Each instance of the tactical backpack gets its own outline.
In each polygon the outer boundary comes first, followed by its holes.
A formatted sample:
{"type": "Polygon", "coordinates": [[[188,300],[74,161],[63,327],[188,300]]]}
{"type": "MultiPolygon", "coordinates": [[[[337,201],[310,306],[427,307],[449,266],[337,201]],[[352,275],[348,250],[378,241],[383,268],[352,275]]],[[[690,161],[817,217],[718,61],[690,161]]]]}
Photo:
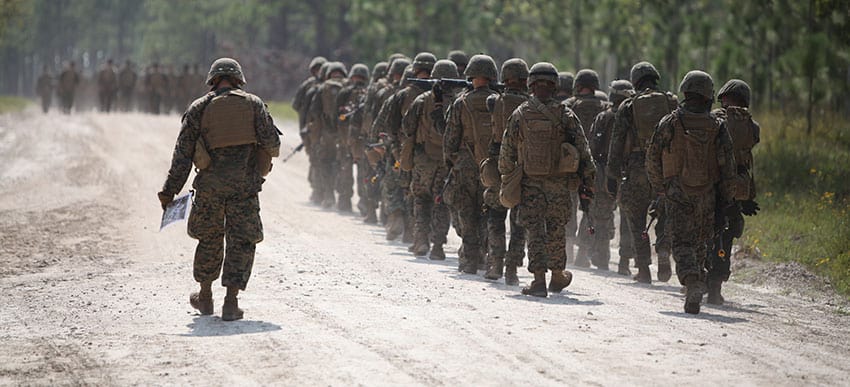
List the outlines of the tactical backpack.
{"type": "Polygon", "coordinates": [[[758,142],[759,133],[757,124],[754,123],[748,109],[744,107],[728,107],[726,110],[726,127],[732,139],[734,157],[738,166],[737,171],[738,176],[735,182],[735,200],[751,200],[755,198],[755,187],[754,178],[752,174],[753,168],[753,160],[752,149],[758,142]]]}
{"type": "Polygon", "coordinates": [[[578,150],[574,144],[576,127],[565,127],[566,123],[561,120],[564,106],[559,104],[559,111],[555,113],[537,99],[531,98],[528,103],[532,110],[525,111],[532,117],[523,117],[525,124],[520,127],[520,134],[522,142],[520,149],[520,158],[523,162],[525,174],[529,176],[557,176],[573,174],[578,171],[580,156],[578,150]],[[560,138],[562,129],[566,134],[566,138],[560,138]]]}
{"type": "Polygon", "coordinates": [[[712,114],[698,114],[685,112],[679,108],[672,119],[672,138],[669,145],[662,152],[662,170],[664,178],[677,177],[684,188],[696,189],[706,187],[719,181],[720,173],[717,163],[717,140],[721,122],[712,114]]]}
{"type": "MultiPolygon", "coordinates": [[[[483,160],[488,157],[490,140],[492,136],[492,123],[491,114],[486,105],[486,96],[481,96],[475,95],[481,91],[476,90],[465,95],[461,103],[471,121],[471,128],[464,128],[463,136],[465,143],[472,146],[472,151],[476,165],[480,165],[483,160]]],[[[496,93],[488,89],[486,89],[489,94],[496,93]]]]}
{"type": "Polygon", "coordinates": [[[586,97],[575,97],[568,106],[576,114],[583,129],[584,134],[589,137],[591,126],[597,115],[606,109],[609,105],[609,103],[593,96],[588,96],[586,97]]]}
{"type": "Polygon", "coordinates": [[[633,151],[645,151],[648,147],[650,139],[657,125],[661,119],[672,111],[671,106],[672,95],[658,91],[651,90],[647,90],[637,95],[632,99],[632,111],[637,144],[633,144],[633,151]]]}

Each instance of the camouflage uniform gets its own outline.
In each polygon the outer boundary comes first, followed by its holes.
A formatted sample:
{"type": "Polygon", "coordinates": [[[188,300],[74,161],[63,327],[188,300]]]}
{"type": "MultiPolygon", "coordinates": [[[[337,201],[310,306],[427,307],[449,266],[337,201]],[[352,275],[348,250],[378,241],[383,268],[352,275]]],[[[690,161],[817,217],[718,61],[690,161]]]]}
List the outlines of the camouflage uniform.
{"type": "Polygon", "coordinates": [[[311,114],[319,125],[310,130],[318,132],[314,134],[318,139],[317,143],[312,146],[316,163],[314,176],[317,180],[318,195],[321,199],[321,205],[325,208],[330,208],[336,204],[336,198],[334,194],[338,167],[337,152],[337,145],[340,140],[341,132],[338,126],[339,109],[337,105],[337,97],[343,87],[344,78],[347,74],[347,70],[342,63],[332,61],[327,70],[327,78],[316,91],[310,106],[311,114]]]}
{"type": "Polygon", "coordinates": [[[98,95],[100,104],[100,111],[105,112],[111,112],[115,97],[117,93],[118,85],[118,81],[111,59],[98,74],[97,77],[98,95]]]}
{"type": "MultiPolygon", "coordinates": [[[[370,146],[378,143],[378,134],[371,132],[375,118],[386,99],[395,88],[390,79],[385,77],[374,79],[367,89],[362,114],[354,118],[361,123],[360,136],[365,145],[370,146]]],[[[384,171],[383,161],[378,157],[373,157],[378,162],[374,165],[367,159],[367,171],[365,176],[363,212],[364,222],[374,224],[378,221],[376,212],[380,202],[380,181],[384,171]]],[[[374,155],[376,151],[369,149],[369,153],[374,155]]]]}
{"type": "Polygon", "coordinates": [[[146,74],[144,82],[148,93],[148,98],[149,112],[155,114],[160,114],[164,102],[168,95],[168,79],[167,75],[161,72],[158,64],[154,64],[151,70],[146,74]]]}
{"type": "MultiPolygon", "coordinates": [[[[338,124],[339,130],[337,149],[338,170],[337,174],[336,187],[338,195],[338,209],[342,211],[351,211],[351,199],[354,193],[353,189],[354,185],[353,171],[354,163],[363,160],[362,142],[354,142],[360,128],[355,122],[352,116],[360,112],[363,98],[365,97],[368,75],[361,81],[350,80],[341,90],[337,98],[337,103],[340,120],[338,124]]],[[[362,178],[364,172],[358,167],[358,177],[362,178]]],[[[358,188],[362,185],[358,178],[358,188]]],[[[356,65],[352,69],[352,76],[355,70],[356,65]]]]}
{"type": "Polygon", "coordinates": [[[36,83],[36,93],[40,98],[43,112],[47,113],[50,107],[52,101],[53,87],[54,89],[53,81],[52,77],[45,66],[44,71],[39,77],[36,83]]]}
{"type": "Polygon", "coordinates": [[[63,111],[66,114],[70,114],[71,110],[73,106],[76,89],[80,82],[80,76],[78,72],[76,72],[73,62],[59,75],[58,82],[57,93],[60,99],[63,111]]]}
{"type": "Polygon", "coordinates": [[[316,84],[321,81],[318,75],[319,68],[328,61],[323,57],[314,57],[310,64],[311,75],[300,84],[296,91],[292,104],[293,109],[299,114],[299,130],[305,128],[308,112],[309,103],[310,101],[307,97],[307,91],[311,89],[316,84]]]}
{"type": "Polygon", "coordinates": [[[698,313],[705,281],[704,262],[707,255],[707,242],[713,237],[714,213],[717,194],[724,200],[731,200],[734,193],[735,165],[731,140],[723,122],[709,112],[712,99],[710,76],[702,71],[692,71],[686,75],[680,88],[686,96],[682,106],[663,118],[655,130],[647,151],[646,168],[653,190],[664,198],[671,235],[673,254],[676,261],[676,273],[680,282],[689,289],[686,297],[685,312],[698,313]],[[688,94],[695,82],[699,82],[708,98],[700,98],[688,94]]]}
{"type": "Polygon", "coordinates": [[[118,91],[122,110],[126,112],[132,110],[132,105],[133,95],[137,80],[138,77],[136,73],[132,68],[130,61],[127,61],[118,74],[118,91]]]}
{"type": "MultiPolygon", "coordinates": [[[[640,271],[636,279],[641,282],[650,283],[649,266],[651,262],[651,254],[650,241],[642,237],[647,221],[647,211],[655,196],[650,186],[645,167],[646,148],[655,123],[649,122],[675,109],[677,105],[677,98],[671,93],[663,93],[657,90],[658,72],[652,67],[653,76],[644,75],[637,78],[634,75],[632,81],[637,91],[636,95],[623,101],[615,115],[608,158],[607,175],[609,192],[619,192],[620,215],[626,218],[631,235],[632,245],[635,251],[635,262],[640,271]],[[634,109],[635,100],[644,101],[649,98],[654,98],[648,102],[641,102],[640,109],[634,109]],[[641,107],[654,102],[651,109],[641,107]],[[648,117],[636,122],[637,116],[648,117]],[[636,126],[639,121],[641,127],[636,126]],[[619,182],[619,189],[615,187],[619,182]]],[[[634,69],[640,66],[651,66],[645,61],[634,66],[632,72],[639,75],[634,69]]],[[[669,257],[660,261],[669,269],[669,257]]],[[[656,234],[663,235],[660,229],[656,226],[656,234]]]]}

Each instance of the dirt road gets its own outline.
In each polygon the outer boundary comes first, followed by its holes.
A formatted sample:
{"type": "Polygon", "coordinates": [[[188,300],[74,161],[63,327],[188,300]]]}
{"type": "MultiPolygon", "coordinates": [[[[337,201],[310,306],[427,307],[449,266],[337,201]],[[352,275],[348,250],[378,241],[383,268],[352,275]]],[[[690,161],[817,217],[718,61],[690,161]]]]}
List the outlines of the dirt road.
{"type": "MultiPolygon", "coordinates": [[[[621,276],[574,269],[575,281],[565,294],[539,299],[521,297],[518,289],[455,271],[457,239],[450,240],[449,260],[440,264],[411,257],[402,244],[386,242],[379,227],[363,225],[357,217],[319,209],[307,203],[306,157],[301,153],[285,164],[278,163],[260,195],[266,239],[258,248],[253,277],[241,300],[247,319],[226,324],[217,317],[200,317],[188,306],[188,294],[196,288],[190,273],[194,245],[182,224],[158,233],[160,211],[156,196],[168,167],[180,117],[133,114],[41,115],[32,112],[0,117],[0,345],[0,385],[197,385],[204,384],[271,385],[638,385],[718,383],[757,385],[850,385],[850,317],[818,298],[805,298],[778,287],[730,283],[725,307],[704,307],[700,316],[683,315],[678,283],[638,285],[621,276]]],[[[295,125],[284,123],[284,152],[296,145],[295,125]]],[[[219,313],[224,289],[215,286],[216,308],[219,313]]],[[[520,282],[531,281],[523,269],[520,282]]]]}

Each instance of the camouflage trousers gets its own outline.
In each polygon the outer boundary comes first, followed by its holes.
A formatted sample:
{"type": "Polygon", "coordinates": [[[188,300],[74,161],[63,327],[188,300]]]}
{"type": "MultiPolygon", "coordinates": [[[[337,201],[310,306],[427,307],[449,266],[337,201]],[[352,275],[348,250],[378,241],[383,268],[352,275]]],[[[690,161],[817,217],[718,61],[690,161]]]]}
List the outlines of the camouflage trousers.
{"type": "Polygon", "coordinates": [[[743,232],[745,222],[740,210],[737,206],[719,206],[715,211],[714,229],[712,231],[713,235],[713,239],[709,245],[708,253],[706,263],[707,277],[706,279],[708,283],[716,281],[724,282],[728,280],[731,273],[730,269],[732,244],[735,238],[739,238],[743,232]],[[722,258],[719,252],[722,248],[724,251],[722,258]],[[723,230],[718,234],[717,230],[723,230]]]}
{"type": "Polygon", "coordinates": [[[221,275],[223,286],[245,289],[251,274],[256,244],[263,240],[263,229],[259,213],[259,203],[257,193],[247,194],[224,188],[214,188],[206,189],[198,188],[188,222],[188,234],[198,240],[193,267],[194,278],[197,282],[214,281],[221,275]]]}
{"type": "Polygon", "coordinates": [[[318,144],[316,144],[315,155],[315,174],[317,197],[324,205],[335,203],[335,186],[337,171],[337,153],[334,139],[323,136],[318,144]]]}
{"type": "Polygon", "coordinates": [[[701,193],[685,193],[680,199],[674,200],[669,192],[664,202],[668,212],[667,221],[671,235],[672,251],[676,264],[676,272],[680,282],[684,284],[685,278],[691,275],[697,275],[701,280],[705,280],[704,270],[706,257],[708,252],[707,244],[713,237],[713,228],[715,221],[715,193],[713,187],[701,193]]]}
{"type": "Polygon", "coordinates": [[[565,226],[566,240],[566,248],[567,260],[572,263],[575,259],[575,248],[577,244],[578,216],[578,195],[577,191],[571,191],[570,194],[570,209],[569,207],[570,215],[569,220],[565,226]]]}
{"type": "Polygon", "coordinates": [[[517,222],[526,230],[529,262],[528,269],[532,273],[542,270],[564,270],[566,263],[566,250],[565,229],[570,217],[571,200],[569,188],[563,178],[540,178],[533,181],[532,185],[523,180],[521,200],[515,209],[517,213],[517,222]]]}
{"type": "Polygon", "coordinates": [[[353,172],[354,162],[348,147],[341,143],[337,145],[336,167],[337,165],[336,182],[335,186],[339,202],[351,201],[354,191],[354,181],[353,172]]]}
{"type": "Polygon", "coordinates": [[[604,184],[605,179],[597,179],[596,194],[590,205],[590,214],[583,214],[578,231],[579,256],[586,255],[594,266],[604,268],[608,266],[610,259],[610,241],[614,236],[614,210],[616,206],[614,198],[605,191],[604,187],[600,187],[599,184],[604,184]],[[591,224],[595,231],[592,235],[589,231],[591,224]]]}
{"type": "Polygon", "coordinates": [[[395,163],[393,157],[388,157],[385,168],[385,173],[381,183],[381,199],[384,204],[384,208],[388,214],[405,210],[403,178],[402,174],[403,172],[395,163]]]}
{"type": "Polygon", "coordinates": [[[516,266],[520,264],[525,255],[526,235],[525,231],[517,222],[516,217],[516,211],[510,211],[499,203],[499,187],[494,187],[485,189],[484,198],[484,203],[486,210],[488,251],[491,261],[494,259],[504,258],[504,266],[512,265],[516,266]],[[505,221],[509,218],[510,225],[510,238],[509,243],[506,243],[506,237],[507,231],[505,225],[505,221]]]}
{"type": "Polygon", "coordinates": [[[364,215],[368,207],[367,191],[370,177],[371,177],[371,171],[369,167],[367,159],[361,157],[361,158],[353,160],[356,172],[355,184],[359,202],[358,206],[364,215]]]}
{"type": "Polygon", "coordinates": [[[647,210],[655,195],[650,186],[649,180],[641,158],[639,162],[631,162],[632,167],[627,170],[627,180],[620,185],[621,216],[625,217],[635,254],[635,266],[651,265],[651,249],[649,239],[644,239],[642,235],[646,227],[647,219],[647,210]]]}
{"type": "Polygon", "coordinates": [[[414,167],[412,172],[411,193],[413,198],[414,230],[414,239],[418,242],[429,241],[436,245],[442,245],[446,243],[447,235],[450,225],[450,218],[449,209],[444,202],[435,203],[435,197],[442,192],[448,172],[447,168],[441,160],[433,160],[424,154],[417,154],[414,160],[414,167]]]}
{"type": "Polygon", "coordinates": [[[634,259],[635,253],[631,232],[629,228],[627,218],[623,215],[622,206],[620,206],[619,227],[620,232],[619,235],[619,246],[618,253],[620,258],[634,259]]]}
{"type": "Polygon", "coordinates": [[[459,262],[459,269],[463,270],[463,266],[467,265],[472,266],[483,262],[485,252],[482,248],[485,246],[487,229],[483,214],[483,194],[484,190],[480,180],[478,169],[470,158],[466,158],[453,167],[450,173],[452,173],[451,182],[447,190],[450,206],[456,210],[457,224],[462,242],[462,247],[464,254],[464,262],[459,262]]]}

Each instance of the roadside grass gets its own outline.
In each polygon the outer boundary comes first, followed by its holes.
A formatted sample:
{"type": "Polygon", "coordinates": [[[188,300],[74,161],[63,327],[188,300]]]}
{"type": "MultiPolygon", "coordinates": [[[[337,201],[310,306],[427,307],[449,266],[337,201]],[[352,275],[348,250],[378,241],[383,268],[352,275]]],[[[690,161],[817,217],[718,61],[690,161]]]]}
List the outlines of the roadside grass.
{"type": "Polygon", "coordinates": [[[298,116],[297,112],[293,109],[291,103],[287,102],[277,101],[267,102],[269,109],[270,113],[274,119],[278,122],[287,120],[297,122],[298,120],[298,116]]]}
{"type": "Polygon", "coordinates": [[[31,101],[25,98],[13,96],[0,96],[0,114],[4,114],[21,111],[25,109],[27,105],[31,103],[31,101]]]}
{"type": "Polygon", "coordinates": [[[745,231],[741,240],[743,248],[751,251],[757,248],[764,259],[778,262],[796,261],[827,277],[835,288],[845,296],[850,296],[850,190],[850,122],[836,115],[821,116],[811,135],[805,134],[805,118],[801,115],[792,115],[779,112],[768,112],[757,116],[762,128],[761,143],[754,149],[756,181],[761,210],[757,216],[747,217],[745,231]]]}

